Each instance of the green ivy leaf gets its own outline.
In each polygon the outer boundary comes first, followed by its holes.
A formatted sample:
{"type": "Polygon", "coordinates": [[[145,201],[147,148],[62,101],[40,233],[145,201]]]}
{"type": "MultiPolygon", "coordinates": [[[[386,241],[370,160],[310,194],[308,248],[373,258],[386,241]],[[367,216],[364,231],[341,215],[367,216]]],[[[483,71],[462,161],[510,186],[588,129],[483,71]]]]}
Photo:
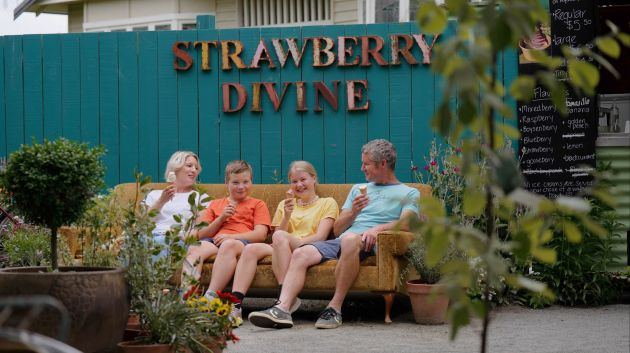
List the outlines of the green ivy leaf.
{"type": "Polygon", "coordinates": [[[422,31],[426,33],[442,33],[446,27],[447,23],[447,14],[445,10],[432,1],[428,1],[423,3],[420,7],[417,12],[417,20],[422,31]]]}
{"type": "Polygon", "coordinates": [[[537,247],[537,248],[532,249],[532,256],[545,263],[549,264],[553,264],[556,262],[557,258],[557,254],[555,250],[553,249],[545,248],[541,247],[537,247]]]}
{"type": "Polygon", "coordinates": [[[591,64],[584,61],[572,60],[568,60],[568,72],[573,84],[581,88],[585,91],[591,96],[595,87],[598,83],[600,77],[599,72],[595,66],[591,64]]]}
{"type": "Polygon", "coordinates": [[[577,243],[581,242],[582,238],[582,235],[579,229],[573,222],[566,220],[561,223],[562,230],[566,237],[568,241],[573,243],[577,243]]]}
{"type": "Polygon", "coordinates": [[[629,47],[630,47],[630,34],[624,33],[618,33],[617,36],[617,38],[624,46],[629,47]]]}
{"type": "Polygon", "coordinates": [[[510,93],[515,99],[520,101],[527,102],[531,101],[535,87],[536,82],[534,78],[530,76],[520,76],[512,82],[510,86],[510,93]]]}
{"type": "Polygon", "coordinates": [[[480,216],[485,208],[486,202],[486,196],[484,192],[478,189],[468,188],[464,191],[463,202],[463,210],[465,215],[473,217],[480,216]]]}
{"type": "Polygon", "coordinates": [[[613,58],[618,58],[621,52],[621,49],[619,45],[616,40],[610,37],[602,37],[597,39],[595,43],[600,51],[613,58]]]}

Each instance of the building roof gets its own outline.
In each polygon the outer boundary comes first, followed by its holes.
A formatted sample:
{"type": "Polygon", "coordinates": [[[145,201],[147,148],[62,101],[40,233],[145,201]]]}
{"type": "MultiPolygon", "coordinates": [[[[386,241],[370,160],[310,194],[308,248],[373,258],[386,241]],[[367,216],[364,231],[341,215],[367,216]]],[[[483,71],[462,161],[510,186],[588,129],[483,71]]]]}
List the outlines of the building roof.
{"type": "Polygon", "coordinates": [[[18,18],[22,13],[27,12],[33,12],[39,15],[40,13],[61,14],[68,14],[68,4],[75,2],[81,2],[83,1],[71,0],[24,0],[19,4],[18,4],[14,10],[14,20],[18,18]]]}

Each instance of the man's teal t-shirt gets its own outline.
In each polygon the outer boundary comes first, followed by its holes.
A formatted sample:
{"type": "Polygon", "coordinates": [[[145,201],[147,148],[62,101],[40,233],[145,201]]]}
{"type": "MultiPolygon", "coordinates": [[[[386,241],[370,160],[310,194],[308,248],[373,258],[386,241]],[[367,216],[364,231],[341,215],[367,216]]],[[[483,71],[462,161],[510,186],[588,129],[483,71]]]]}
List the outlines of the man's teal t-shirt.
{"type": "Polygon", "coordinates": [[[377,225],[387,223],[398,220],[404,210],[409,210],[419,215],[418,202],[420,195],[418,190],[401,183],[387,185],[371,183],[354,185],[348,195],[341,210],[352,209],[352,202],[356,196],[360,194],[359,187],[363,185],[367,186],[367,194],[369,201],[368,205],[361,211],[352,224],[341,236],[350,233],[361,234],[365,231],[377,225]]]}

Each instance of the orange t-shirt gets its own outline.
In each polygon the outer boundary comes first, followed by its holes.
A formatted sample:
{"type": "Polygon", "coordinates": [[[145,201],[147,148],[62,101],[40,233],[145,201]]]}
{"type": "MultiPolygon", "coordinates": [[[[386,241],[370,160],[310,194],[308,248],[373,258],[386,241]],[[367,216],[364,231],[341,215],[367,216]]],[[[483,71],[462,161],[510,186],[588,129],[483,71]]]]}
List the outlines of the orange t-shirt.
{"type": "MultiPolygon", "coordinates": [[[[254,225],[264,225],[268,227],[271,223],[270,216],[267,206],[264,201],[253,198],[249,198],[237,204],[235,214],[225,220],[220,229],[214,234],[234,234],[248,232],[254,230],[254,225]]],[[[202,217],[202,221],[209,223],[213,222],[217,218],[222,214],[223,210],[229,203],[228,197],[219,199],[212,200],[202,217]]]]}

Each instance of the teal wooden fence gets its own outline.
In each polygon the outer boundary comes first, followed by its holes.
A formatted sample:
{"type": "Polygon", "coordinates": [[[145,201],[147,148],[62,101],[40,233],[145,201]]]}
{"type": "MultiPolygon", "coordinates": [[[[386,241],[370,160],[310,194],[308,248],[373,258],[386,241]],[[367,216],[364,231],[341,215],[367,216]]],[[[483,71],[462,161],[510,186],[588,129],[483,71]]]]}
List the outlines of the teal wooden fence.
{"type": "MultiPolygon", "coordinates": [[[[404,60],[398,66],[340,67],[313,68],[312,44],[307,45],[301,67],[296,68],[291,61],[283,68],[269,68],[222,71],[218,66],[220,51],[211,49],[211,71],[201,71],[201,51],[190,50],[195,63],[189,71],[179,72],[173,69],[172,45],[177,41],[238,39],[244,43],[243,58],[251,57],[261,36],[268,44],[272,57],[276,59],[271,42],[271,38],[298,38],[301,44],[306,37],[327,36],[335,39],[339,36],[377,35],[385,39],[385,48],[389,48],[389,34],[411,34],[420,32],[414,23],[230,29],[221,30],[209,29],[178,31],[7,36],[0,38],[0,133],[0,157],[7,156],[22,144],[60,136],[106,146],[106,182],[109,186],[132,180],[135,167],[156,180],[161,180],[167,159],[175,150],[192,150],[200,156],[203,169],[201,182],[222,182],[224,164],[233,159],[246,159],[253,165],[255,183],[271,183],[275,181],[274,173],[283,178],[290,161],[306,158],[316,166],[322,183],[353,183],[365,180],[360,169],[360,148],[367,140],[384,137],[396,144],[398,151],[397,176],[404,181],[411,181],[410,161],[423,165],[433,136],[429,121],[441,97],[439,91],[440,82],[431,72],[428,65],[409,65],[404,60]],[[295,100],[289,92],[279,111],[275,112],[266,94],[262,95],[263,113],[250,113],[251,82],[282,82],[307,81],[307,112],[296,112],[295,100]],[[344,80],[367,80],[370,109],[362,112],[348,112],[345,105],[344,80]],[[222,82],[239,82],[245,86],[250,97],[247,106],[238,113],[222,113],[222,82]],[[313,81],[324,81],[329,87],[332,80],[340,80],[338,110],[334,111],[325,101],[322,112],[314,112],[313,81]]],[[[516,54],[503,57],[504,80],[516,77],[516,54]]],[[[422,53],[415,45],[411,52],[421,63],[422,53]]],[[[384,49],[383,56],[389,61],[389,53],[384,49]]]]}

